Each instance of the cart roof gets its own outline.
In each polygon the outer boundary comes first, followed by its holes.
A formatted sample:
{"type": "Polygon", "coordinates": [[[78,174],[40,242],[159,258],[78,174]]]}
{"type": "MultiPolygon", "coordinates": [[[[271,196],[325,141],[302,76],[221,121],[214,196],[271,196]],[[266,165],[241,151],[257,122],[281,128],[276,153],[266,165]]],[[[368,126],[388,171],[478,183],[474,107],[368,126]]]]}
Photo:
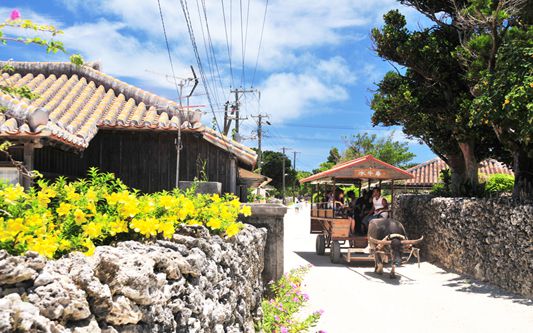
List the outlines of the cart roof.
{"type": "Polygon", "coordinates": [[[325,183],[335,180],[336,183],[340,183],[346,181],[374,179],[379,180],[400,180],[413,178],[412,174],[406,171],[382,161],[370,155],[367,155],[353,160],[338,164],[328,170],[321,172],[300,180],[300,183],[314,182],[315,183],[325,183]]]}

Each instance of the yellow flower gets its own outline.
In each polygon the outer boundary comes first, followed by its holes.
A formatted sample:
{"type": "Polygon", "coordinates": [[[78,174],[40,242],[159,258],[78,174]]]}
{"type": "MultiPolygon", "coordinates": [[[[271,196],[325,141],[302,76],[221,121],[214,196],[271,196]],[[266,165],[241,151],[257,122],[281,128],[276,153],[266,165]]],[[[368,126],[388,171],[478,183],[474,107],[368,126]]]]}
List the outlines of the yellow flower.
{"type": "Polygon", "coordinates": [[[221,226],[221,220],[216,218],[212,218],[207,222],[207,226],[211,228],[212,229],[219,229],[221,226]]]}
{"type": "Polygon", "coordinates": [[[72,205],[67,203],[60,203],[59,207],[56,210],[56,211],[59,216],[63,216],[68,214],[72,208],[72,205]]]}
{"type": "Polygon", "coordinates": [[[247,216],[251,216],[252,215],[251,211],[251,207],[249,206],[242,206],[240,212],[242,214],[247,217],[247,216]]]}
{"type": "Polygon", "coordinates": [[[38,227],[43,225],[43,219],[37,214],[32,214],[26,217],[26,225],[30,228],[38,227]]]}
{"type": "Polygon", "coordinates": [[[96,214],[96,204],[95,206],[94,202],[89,202],[87,205],[87,209],[94,214],[96,214]]]}
{"type": "Polygon", "coordinates": [[[9,186],[4,189],[1,193],[7,203],[14,204],[17,200],[21,198],[25,198],[27,196],[24,192],[24,188],[18,184],[14,186],[9,186]]]}
{"type": "Polygon", "coordinates": [[[80,225],[84,222],[87,221],[86,216],[86,215],[81,209],[77,208],[74,212],[74,217],[76,224],[80,225]]]}
{"type": "Polygon", "coordinates": [[[221,199],[219,195],[215,193],[216,194],[213,194],[211,198],[214,203],[217,203],[221,201],[221,199]]]}
{"type": "Polygon", "coordinates": [[[8,231],[14,236],[21,232],[26,232],[28,229],[26,225],[24,224],[24,220],[21,218],[17,218],[15,219],[11,219],[7,220],[7,225],[6,230],[8,231]]]}
{"type": "Polygon", "coordinates": [[[51,201],[49,197],[47,196],[46,192],[42,191],[37,194],[37,198],[40,205],[45,206],[51,201]]]}
{"type": "Polygon", "coordinates": [[[168,210],[172,208],[175,204],[175,202],[174,198],[168,195],[164,195],[159,198],[159,205],[168,210]]]}
{"type": "Polygon", "coordinates": [[[533,83],[532,81],[529,85],[532,89],[533,87],[533,83]]]}
{"type": "Polygon", "coordinates": [[[58,249],[62,251],[65,250],[67,250],[72,246],[70,241],[66,239],[62,239],[59,241],[59,245],[58,249]]]}
{"type": "Polygon", "coordinates": [[[133,219],[130,224],[131,228],[136,232],[146,237],[155,236],[157,235],[158,223],[156,219],[152,218],[147,218],[149,219],[133,219]]]}
{"type": "Polygon", "coordinates": [[[84,231],[87,236],[91,239],[94,239],[99,237],[102,233],[102,225],[98,223],[92,222],[89,223],[83,226],[84,231]]]}
{"type": "Polygon", "coordinates": [[[135,200],[128,200],[119,210],[122,216],[127,218],[128,217],[133,217],[137,214],[139,213],[138,201],[134,199],[135,200]]]}
{"type": "Polygon", "coordinates": [[[229,237],[231,237],[237,234],[240,230],[240,225],[237,223],[232,223],[226,230],[226,235],[229,237]]]}
{"type": "Polygon", "coordinates": [[[85,195],[86,198],[89,202],[93,202],[97,201],[97,195],[96,191],[95,191],[91,188],[90,188],[85,195]]]}
{"type": "Polygon", "coordinates": [[[128,232],[128,226],[126,221],[118,219],[114,220],[116,221],[111,222],[109,228],[110,228],[109,233],[112,235],[110,236],[115,236],[116,234],[128,232]]]}
{"type": "Polygon", "coordinates": [[[93,242],[89,239],[86,239],[82,244],[87,250],[83,253],[87,256],[91,256],[93,255],[95,250],[95,246],[93,242]]]}
{"type": "Polygon", "coordinates": [[[510,100],[509,99],[505,99],[504,104],[503,102],[503,106],[504,106],[510,103],[510,100]]]}
{"type": "Polygon", "coordinates": [[[171,223],[167,222],[165,223],[161,223],[160,222],[158,231],[162,233],[163,233],[163,237],[169,239],[172,237],[175,231],[175,228],[173,224],[171,223]]]}
{"type": "Polygon", "coordinates": [[[194,219],[190,219],[192,220],[187,221],[187,224],[192,226],[197,225],[198,225],[202,224],[198,221],[194,219]]]}

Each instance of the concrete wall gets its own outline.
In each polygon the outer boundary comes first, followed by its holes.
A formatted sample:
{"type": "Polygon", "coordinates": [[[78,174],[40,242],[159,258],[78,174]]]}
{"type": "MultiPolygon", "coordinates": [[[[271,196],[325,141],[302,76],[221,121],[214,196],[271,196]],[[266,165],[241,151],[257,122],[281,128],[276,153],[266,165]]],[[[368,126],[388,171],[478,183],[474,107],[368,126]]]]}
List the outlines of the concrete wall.
{"type": "Polygon", "coordinates": [[[283,275],[284,251],[283,245],[284,235],[284,230],[283,219],[287,210],[286,206],[274,204],[248,204],[252,209],[252,215],[248,217],[242,217],[240,220],[255,227],[267,229],[267,236],[264,257],[264,268],[262,277],[265,284],[272,280],[277,280],[283,275]]]}
{"type": "Polygon", "coordinates": [[[512,292],[518,293],[528,297],[533,297],[533,204],[523,204],[517,203],[508,198],[489,199],[469,198],[437,198],[426,195],[400,195],[396,201],[395,208],[395,218],[403,223],[410,239],[424,235],[425,239],[421,245],[423,257],[446,269],[472,276],[477,279],[490,282],[512,292]]]}

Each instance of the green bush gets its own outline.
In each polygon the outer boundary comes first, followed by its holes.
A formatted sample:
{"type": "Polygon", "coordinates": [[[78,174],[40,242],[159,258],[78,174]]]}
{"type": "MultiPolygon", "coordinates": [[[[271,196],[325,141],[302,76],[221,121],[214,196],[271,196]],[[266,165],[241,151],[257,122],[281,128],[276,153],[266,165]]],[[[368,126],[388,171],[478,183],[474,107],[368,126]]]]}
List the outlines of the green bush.
{"type": "Polygon", "coordinates": [[[270,288],[274,295],[274,297],[268,300],[263,300],[262,304],[263,316],[263,320],[258,326],[258,331],[262,331],[266,333],[287,333],[306,332],[311,328],[316,326],[322,314],[322,310],[316,311],[302,320],[297,316],[300,310],[304,307],[308,300],[308,295],[301,292],[301,285],[304,275],[309,271],[309,266],[294,269],[284,275],[277,281],[270,284],[270,288]]]}
{"type": "Polygon", "coordinates": [[[236,196],[228,195],[221,197],[215,195],[196,194],[192,191],[182,192],[178,190],[148,194],[143,194],[129,188],[112,174],[99,172],[95,169],[90,169],[88,178],[68,183],[63,177],[50,184],[43,180],[37,182],[38,186],[27,192],[19,185],[0,185],[0,249],[4,249],[14,255],[22,254],[27,251],[34,251],[50,258],[55,258],[72,251],[81,251],[89,255],[93,253],[95,246],[121,240],[169,238],[183,225],[203,225],[216,233],[230,237],[238,233],[243,224],[236,221],[239,214],[251,214],[249,206],[242,206],[236,196]]]}
{"type": "Polygon", "coordinates": [[[485,184],[485,191],[489,193],[495,193],[512,192],[514,185],[514,176],[505,174],[496,174],[489,176],[485,184]]]}

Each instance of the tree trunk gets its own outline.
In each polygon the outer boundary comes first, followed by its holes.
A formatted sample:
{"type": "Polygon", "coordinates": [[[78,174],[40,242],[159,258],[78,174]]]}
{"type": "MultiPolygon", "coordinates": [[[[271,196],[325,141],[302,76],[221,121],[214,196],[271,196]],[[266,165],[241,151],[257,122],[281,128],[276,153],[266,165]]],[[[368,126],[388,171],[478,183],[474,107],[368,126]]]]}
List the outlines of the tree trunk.
{"type": "Polygon", "coordinates": [[[478,163],[477,159],[475,155],[475,146],[473,142],[460,142],[459,145],[463,155],[465,168],[465,177],[462,192],[464,192],[460,194],[467,195],[475,195],[477,192],[479,183],[478,178],[478,163]]]}
{"type": "Polygon", "coordinates": [[[451,155],[450,154],[446,155],[447,161],[451,171],[451,180],[450,189],[451,193],[455,196],[461,195],[463,185],[465,181],[466,172],[465,161],[461,153],[451,155]]]}
{"type": "Polygon", "coordinates": [[[527,149],[520,149],[513,151],[513,170],[515,174],[515,180],[513,192],[513,197],[520,200],[533,200],[533,157],[528,156],[527,149]]]}

